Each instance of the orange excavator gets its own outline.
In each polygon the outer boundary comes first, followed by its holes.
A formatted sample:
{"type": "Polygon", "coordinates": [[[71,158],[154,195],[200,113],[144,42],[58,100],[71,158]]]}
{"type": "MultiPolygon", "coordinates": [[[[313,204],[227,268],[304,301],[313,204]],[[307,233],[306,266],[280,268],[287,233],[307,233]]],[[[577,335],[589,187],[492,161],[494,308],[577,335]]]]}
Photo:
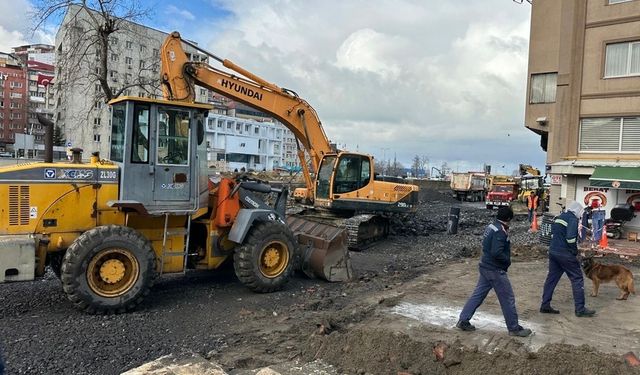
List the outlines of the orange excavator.
{"type": "Polygon", "coordinates": [[[228,60],[220,58],[181,38],[179,33],[173,32],[165,41],[161,49],[162,69],[161,75],[164,98],[172,102],[195,103],[195,85],[201,86],[255,108],[276,118],[295,135],[306,188],[296,189],[294,196],[297,201],[312,203],[315,209],[305,213],[325,221],[338,220],[348,231],[348,244],[351,249],[358,249],[387,235],[389,228],[387,215],[391,213],[407,213],[415,211],[418,197],[418,187],[414,185],[375,180],[373,157],[369,155],[351,152],[337,152],[332,148],[316,112],[312,106],[293,91],[278,86],[263,79],[228,60]],[[190,61],[183,48],[183,43],[205,54],[240,76],[214,68],[208,63],[190,61]],[[311,168],[315,174],[314,179],[305,156],[305,150],[310,157],[311,168]]]}

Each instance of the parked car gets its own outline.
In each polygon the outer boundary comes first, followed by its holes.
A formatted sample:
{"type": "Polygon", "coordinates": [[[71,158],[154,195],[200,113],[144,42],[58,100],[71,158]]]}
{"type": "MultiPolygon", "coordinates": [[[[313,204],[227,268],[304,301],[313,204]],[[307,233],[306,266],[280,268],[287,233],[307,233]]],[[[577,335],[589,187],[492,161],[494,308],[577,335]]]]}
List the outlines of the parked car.
{"type": "Polygon", "coordinates": [[[9,152],[0,152],[0,157],[13,157],[14,155],[13,153],[9,152]]]}

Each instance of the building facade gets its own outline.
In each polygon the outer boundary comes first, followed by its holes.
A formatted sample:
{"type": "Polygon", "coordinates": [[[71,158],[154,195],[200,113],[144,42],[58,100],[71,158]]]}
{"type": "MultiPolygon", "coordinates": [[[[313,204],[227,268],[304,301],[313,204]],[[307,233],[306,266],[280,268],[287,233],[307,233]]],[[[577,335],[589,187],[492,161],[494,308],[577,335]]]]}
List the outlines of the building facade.
{"type": "MultiPolygon", "coordinates": [[[[532,6],[527,102],[525,116],[525,126],[540,136],[541,147],[547,152],[547,172],[550,176],[551,188],[550,211],[559,212],[560,206],[576,200],[586,205],[598,199],[609,215],[611,209],[619,204],[631,204],[640,209],[640,190],[635,190],[635,184],[623,182],[640,170],[640,0],[535,0],[532,6]]],[[[640,230],[640,218],[636,218],[628,226],[640,230]]]]}
{"type": "MultiPolygon", "coordinates": [[[[96,27],[86,8],[74,5],[69,7],[56,36],[56,68],[55,119],[56,125],[62,127],[68,147],[78,147],[84,149],[86,158],[91,152],[98,151],[104,157],[108,157],[111,130],[109,109],[105,101],[104,91],[96,77],[103,72],[98,56],[100,52],[96,47],[96,27]]],[[[110,36],[107,64],[107,83],[116,96],[134,96],[156,98],[162,95],[159,76],[160,64],[160,48],[168,34],[142,25],[124,20],[118,20],[118,30],[110,36]]],[[[207,57],[186,45],[185,50],[193,61],[207,61],[207,57]]],[[[207,102],[208,90],[196,88],[196,101],[207,102]]]]}
{"type": "Polygon", "coordinates": [[[26,74],[19,60],[9,54],[0,54],[0,152],[13,152],[13,146],[15,143],[15,133],[27,133],[27,118],[26,114],[27,102],[27,95],[26,74]]]}
{"type": "Polygon", "coordinates": [[[206,137],[209,165],[221,170],[240,170],[244,168],[248,170],[266,170],[281,169],[294,170],[300,165],[297,159],[297,154],[287,151],[296,148],[293,133],[287,129],[280,123],[228,116],[215,113],[210,113],[207,119],[206,132],[206,137]]]}
{"type": "Polygon", "coordinates": [[[33,135],[35,144],[43,144],[45,131],[37,119],[37,114],[45,114],[47,117],[52,118],[55,107],[54,90],[50,82],[43,81],[46,79],[52,78],[54,74],[54,66],[34,60],[27,60],[27,75],[28,103],[26,112],[28,133],[33,135]]]}

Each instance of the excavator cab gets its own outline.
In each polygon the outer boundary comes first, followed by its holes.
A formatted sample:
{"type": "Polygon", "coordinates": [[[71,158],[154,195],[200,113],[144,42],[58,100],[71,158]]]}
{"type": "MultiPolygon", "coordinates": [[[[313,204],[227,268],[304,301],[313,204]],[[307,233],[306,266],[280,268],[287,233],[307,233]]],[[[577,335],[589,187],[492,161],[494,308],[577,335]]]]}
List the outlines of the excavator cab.
{"type": "Polygon", "coordinates": [[[348,153],[341,153],[337,155],[326,155],[322,160],[316,182],[317,187],[315,200],[318,201],[340,198],[341,194],[345,194],[354,192],[366,186],[372,181],[371,164],[370,159],[367,155],[348,153]]]}
{"type": "Polygon", "coordinates": [[[211,106],[204,104],[184,103],[133,97],[121,97],[110,102],[112,109],[112,128],[110,150],[110,159],[120,166],[119,200],[110,202],[111,207],[123,207],[142,213],[191,213],[207,205],[206,145],[204,141],[204,129],[205,117],[211,106]]]}

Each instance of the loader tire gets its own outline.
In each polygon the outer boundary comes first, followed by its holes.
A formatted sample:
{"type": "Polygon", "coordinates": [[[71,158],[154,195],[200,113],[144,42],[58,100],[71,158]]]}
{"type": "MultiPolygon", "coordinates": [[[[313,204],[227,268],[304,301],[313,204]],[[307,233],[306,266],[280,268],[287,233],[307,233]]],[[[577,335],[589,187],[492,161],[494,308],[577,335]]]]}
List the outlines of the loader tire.
{"type": "Polygon", "coordinates": [[[241,282],[254,292],[266,293],[281,289],[290,278],[297,258],[296,243],[292,232],[285,224],[274,221],[256,222],[247,235],[243,244],[236,248],[234,255],[234,268],[237,276],[241,282]]]}
{"type": "Polygon", "coordinates": [[[80,235],[67,250],[62,265],[62,281],[64,292],[76,308],[91,314],[103,314],[122,313],[131,310],[138,305],[149,292],[156,277],[155,254],[149,241],[134,229],[122,226],[110,225],[94,228],[80,235]]]}

